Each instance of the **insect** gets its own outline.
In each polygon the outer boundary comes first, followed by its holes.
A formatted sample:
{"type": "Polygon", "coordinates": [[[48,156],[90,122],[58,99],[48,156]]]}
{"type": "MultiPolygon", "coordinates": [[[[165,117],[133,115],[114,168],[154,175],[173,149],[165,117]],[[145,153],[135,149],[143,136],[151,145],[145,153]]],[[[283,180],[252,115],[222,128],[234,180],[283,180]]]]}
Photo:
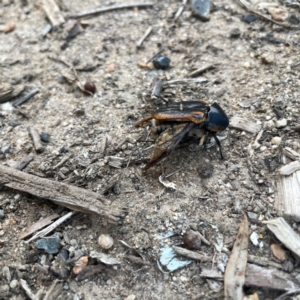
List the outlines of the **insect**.
{"type": "Polygon", "coordinates": [[[152,133],[159,135],[156,141],[153,152],[149,161],[144,168],[144,171],[155,165],[171,154],[179,144],[183,142],[188,137],[197,134],[201,131],[203,132],[200,139],[201,149],[205,149],[209,135],[213,136],[219,148],[221,157],[223,159],[222,151],[220,142],[216,134],[223,131],[228,127],[229,123],[228,117],[222,108],[216,103],[210,106],[207,103],[198,101],[185,101],[187,102],[174,103],[166,105],[157,109],[157,111],[135,123],[136,127],[142,126],[151,121],[154,121],[154,126],[152,129],[152,133]]]}

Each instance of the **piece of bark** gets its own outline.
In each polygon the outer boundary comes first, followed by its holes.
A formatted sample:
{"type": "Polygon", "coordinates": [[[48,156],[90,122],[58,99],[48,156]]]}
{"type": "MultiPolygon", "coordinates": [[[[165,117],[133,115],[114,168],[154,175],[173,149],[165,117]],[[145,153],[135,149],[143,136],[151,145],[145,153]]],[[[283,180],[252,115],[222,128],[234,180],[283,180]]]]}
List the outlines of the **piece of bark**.
{"type": "Polygon", "coordinates": [[[58,6],[55,1],[56,0],[42,0],[42,2],[43,8],[53,27],[55,29],[64,23],[65,23],[65,20],[58,6]]]}
{"type": "Polygon", "coordinates": [[[248,255],[247,259],[248,263],[252,263],[257,265],[269,267],[273,267],[279,269],[283,269],[282,265],[278,263],[272,261],[267,258],[261,256],[249,255],[248,255]]]}
{"type": "Polygon", "coordinates": [[[99,194],[77,187],[28,174],[17,170],[0,165],[0,183],[4,184],[4,186],[20,191],[26,192],[33,195],[38,196],[37,200],[47,199],[52,201],[57,204],[74,210],[92,214],[107,218],[112,221],[115,222],[121,221],[126,212],[125,208],[108,206],[108,201],[99,194]]]}
{"type": "Polygon", "coordinates": [[[267,224],[268,229],[274,233],[274,234],[285,246],[286,247],[299,256],[300,256],[300,237],[285,220],[281,217],[279,218],[267,221],[263,221],[264,224],[267,224]]]}
{"type": "Polygon", "coordinates": [[[212,259],[211,257],[204,255],[201,254],[187,249],[175,246],[172,247],[177,254],[184,256],[191,259],[202,261],[202,262],[211,261],[212,259]]]}
{"type": "Polygon", "coordinates": [[[58,218],[60,216],[57,214],[53,214],[43,219],[38,221],[25,229],[25,231],[21,234],[20,239],[23,239],[27,237],[33,233],[48,225],[52,223],[54,219],[58,218]]]}
{"type": "Polygon", "coordinates": [[[299,160],[300,158],[300,154],[296,151],[289,147],[284,147],[286,148],[282,149],[282,153],[288,157],[293,160],[299,160]]]}
{"type": "Polygon", "coordinates": [[[299,282],[295,279],[289,274],[285,272],[273,269],[269,269],[265,268],[252,264],[247,264],[245,286],[253,286],[278,290],[282,290],[295,289],[300,287],[299,282]]]}
{"type": "MultiPolygon", "coordinates": [[[[252,264],[247,263],[246,269],[245,280],[245,286],[252,286],[270,289],[277,290],[282,290],[295,289],[300,287],[298,281],[289,274],[285,272],[274,269],[265,268],[252,264]]],[[[200,275],[202,277],[209,278],[217,280],[223,280],[222,273],[218,270],[216,266],[201,266],[202,271],[200,275]]]]}
{"type": "Polygon", "coordinates": [[[22,159],[18,162],[17,162],[15,166],[13,166],[15,169],[20,170],[24,169],[34,158],[34,156],[31,152],[30,154],[26,156],[26,157],[22,159]]]}
{"type": "Polygon", "coordinates": [[[231,117],[230,120],[229,126],[234,128],[238,129],[251,133],[256,133],[260,131],[261,127],[262,126],[258,124],[249,120],[250,119],[246,119],[239,117],[231,117]]]}
{"type": "Polygon", "coordinates": [[[286,176],[291,174],[295,172],[296,171],[300,170],[300,162],[298,161],[294,161],[290,163],[285,165],[278,170],[280,175],[282,175],[286,176]]]}
{"type": "Polygon", "coordinates": [[[245,280],[245,274],[247,262],[248,248],[248,220],[246,214],[243,212],[244,217],[241,223],[235,243],[229,259],[227,264],[224,276],[224,289],[225,299],[239,300],[243,300],[243,287],[245,280]]]}
{"type": "Polygon", "coordinates": [[[3,103],[8,101],[14,98],[20,94],[24,89],[24,87],[23,85],[13,86],[7,83],[2,83],[4,84],[0,84],[0,103],[3,103]]]}
{"type": "Polygon", "coordinates": [[[299,170],[288,176],[279,176],[277,177],[275,197],[275,208],[279,214],[289,219],[296,221],[300,221],[300,204],[299,206],[300,200],[300,170],[299,170]]]}
{"type": "Polygon", "coordinates": [[[40,136],[38,131],[37,130],[37,129],[32,126],[29,126],[28,129],[28,131],[32,138],[33,142],[35,148],[37,153],[40,153],[44,151],[44,148],[41,142],[40,136]]]}

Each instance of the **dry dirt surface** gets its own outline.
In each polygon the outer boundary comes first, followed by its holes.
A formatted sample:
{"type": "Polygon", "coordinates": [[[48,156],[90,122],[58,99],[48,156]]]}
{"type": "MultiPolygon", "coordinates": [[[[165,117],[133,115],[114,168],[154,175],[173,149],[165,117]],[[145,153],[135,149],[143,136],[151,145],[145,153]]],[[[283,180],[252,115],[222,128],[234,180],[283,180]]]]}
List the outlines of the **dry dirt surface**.
{"type": "MultiPolygon", "coordinates": [[[[67,25],[49,30],[46,25],[51,24],[43,8],[42,1],[0,0],[0,84],[10,84],[13,89],[24,85],[22,96],[37,88],[39,92],[19,106],[12,106],[14,100],[0,104],[0,163],[11,167],[32,152],[34,159],[21,171],[40,177],[65,183],[101,194],[115,207],[126,208],[127,215],[113,225],[99,216],[77,213],[53,231],[59,236],[61,246],[69,255],[69,265],[84,254],[89,257],[89,266],[98,266],[98,271],[80,280],[70,271],[63,277],[51,272],[57,256],[37,249],[34,241],[27,243],[19,238],[24,229],[41,219],[56,213],[61,216],[70,211],[48,200],[2,186],[0,193],[0,299],[28,299],[20,281],[25,280],[34,295],[43,289],[46,293],[54,281],[58,279],[53,292],[48,293],[47,299],[224,299],[223,281],[207,280],[200,276],[202,264],[196,261],[170,274],[165,266],[157,267],[163,248],[183,245],[183,233],[188,229],[199,230],[212,245],[201,244],[200,252],[214,258],[216,264],[229,256],[242,218],[241,210],[248,214],[250,235],[255,232],[259,235],[262,247],[249,243],[249,254],[280,263],[272,254],[269,247],[274,238],[261,221],[279,216],[274,208],[275,172],[283,163],[282,148],[288,146],[299,152],[299,40],[299,31],[274,24],[257,16],[253,23],[243,21],[250,13],[236,1],[213,1],[209,21],[203,22],[192,14],[190,0],[176,23],[174,17],[182,2],[173,0],[162,1],[154,0],[152,7],[122,9],[105,12],[89,18],[80,18],[73,38],[67,25]],[[165,103],[159,99],[151,99],[151,83],[159,75],[165,81],[191,78],[188,73],[207,66],[211,67],[194,77],[197,81],[166,85],[161,95],[170,102],[203,100],[210,104],[219,103],[230,119],[237,117],[243,118],[246,123],[244,130],[231,125],[223,134],[222,145],[224,157],[222,161],[217,146],[195,153],[195,143],[179,147],[167,159],[142,173],[142,168],[149,158],[155,141],[148,126],[135,128],[134,123],[165,103]],[[141,67],[163,48],[162,53],[171,59],[171,66],[165,70],[157,70],[149,63],[149,68],[141,67]],[[37,152],[28,131],[29,125],[50,136],[49,142],[42,142],[42,149],[37,152]],[[117,264],[101,264],[89,256],[93,250],[118,260],[117,264]],[[102,233],[111,235],[115,243],[110,250],[101,250],[97,240],[102,233]],[[80,90],[84,82],[93,82],[97,90],[93,96],[80,90]],[[160,175],[171,175],[162,181],[175,184],[177,189],[166,188],[159,180],[160,175]],[[136,44],[151,25],[153,30],[138,49],[136,44]],[[253,147],[254,141],[262,129],[262,135],[253,147]],[[119,241],[125,241],[130,248],[119,241]]],[[[56,1],[66,21],[71,15],[91,9],[117,4],[109,1],[56,1]]],[[[244,292],[248,295],[256,292],[260,299],[274,299],[283,292],[256,287],[245,287],[244,292]]],[[[278,5],[294,17],[293,22],[299,20],[298,5],[286,5],[294,1],[279,1],[278,5]]],[[[251,6],[271,18],[265,7],[259,7],[254,1],[251,6]]],[[[297,261],[292,257],[290,263],[297,275],[297,261]]],[[[298,223],[290,221],[295,231],[299,231],[298,223]]],[[[124,4],[132,2],[125,0],[117,2],[124,4]]],[[[294,26],[287,18],[284,23],[294,26]]]]}

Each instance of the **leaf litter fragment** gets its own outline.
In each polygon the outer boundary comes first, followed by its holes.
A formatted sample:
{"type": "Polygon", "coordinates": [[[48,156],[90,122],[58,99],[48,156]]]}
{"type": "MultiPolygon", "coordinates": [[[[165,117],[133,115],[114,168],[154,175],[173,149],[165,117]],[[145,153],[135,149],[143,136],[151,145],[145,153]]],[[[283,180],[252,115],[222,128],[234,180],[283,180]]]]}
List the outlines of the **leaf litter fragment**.
{"type": "Polygon", "coordinates": [[[228,299],[236,300],[243,299],[243,287],[245,280],[245,275],[247,262],[248,248],[248,220],[246,214],[243,212],[244,217],[239,229],[233,249],[226,267],[224,278],[224,287],[225,299],[230,300],[228,299]]]}
{"type": "Polygon", "coordinates": [[[163,248],[162,251],[159,261],[160,261],[160,263],[168,269],[168,271],[172,272],[176,270],[184,267],[192,263],[194,261],[192,260],[180,260],[177,258],[176,257],[176,253],[172,247],[166,247],[168,248],[163,248]]]}
{"type": "Polygon", "coordinates": [[[284,218],[280,217],[279,218],[267,221],[263,221],[264,224],[267,224],[268,229],[274,233],[274,234],[285,246],[286,247],[299,256],[300,256],[300,239],[299,235],[295,232],[285,220],[284,218]]]}

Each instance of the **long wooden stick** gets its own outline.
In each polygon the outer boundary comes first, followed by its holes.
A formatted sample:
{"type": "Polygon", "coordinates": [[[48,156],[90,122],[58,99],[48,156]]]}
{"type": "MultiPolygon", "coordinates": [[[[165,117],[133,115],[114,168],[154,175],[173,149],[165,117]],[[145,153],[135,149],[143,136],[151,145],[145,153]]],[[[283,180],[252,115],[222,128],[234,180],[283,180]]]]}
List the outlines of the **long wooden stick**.
{"type": "Polygon", "coordinates": [[[50,200],[57,204],[71,209],[76,211],[80,211],[86,213],[94,214],[105,217],[114,222],[121,221],[125,215],[126,211],[123,207],[117,208],[108,205],[108,201],[100,195],[96,193],[87,190],[63,183],[58,182],[28,174],[15,169],[4,166],[0,164],[0,183],[7,187],[20,191],[26,192],[39,197],[38,200],[42,198],[50,200]]]}

